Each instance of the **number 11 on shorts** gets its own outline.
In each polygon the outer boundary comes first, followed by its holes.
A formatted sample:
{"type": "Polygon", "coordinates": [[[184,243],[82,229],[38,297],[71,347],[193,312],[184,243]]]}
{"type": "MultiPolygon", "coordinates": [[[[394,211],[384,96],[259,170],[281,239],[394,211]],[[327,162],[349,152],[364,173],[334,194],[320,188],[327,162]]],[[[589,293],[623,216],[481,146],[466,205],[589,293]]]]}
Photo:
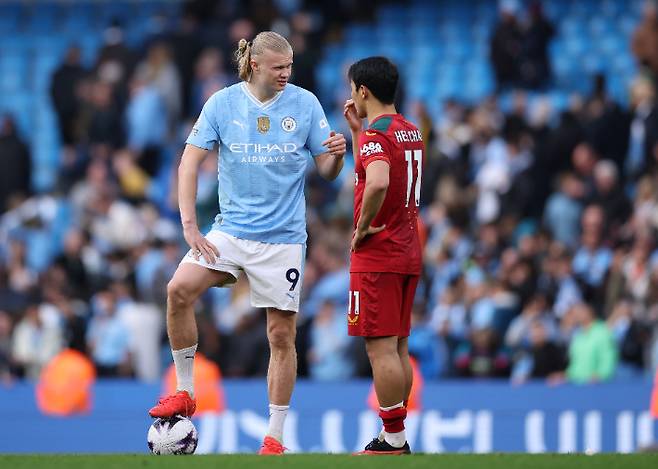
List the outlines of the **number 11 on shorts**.
{"type": "Polygon", "coordinates": [[[358,322],[360,310],[360,300],[359,291],[349,291],[348,308],[348,324],[354,325],[358,322]]]}

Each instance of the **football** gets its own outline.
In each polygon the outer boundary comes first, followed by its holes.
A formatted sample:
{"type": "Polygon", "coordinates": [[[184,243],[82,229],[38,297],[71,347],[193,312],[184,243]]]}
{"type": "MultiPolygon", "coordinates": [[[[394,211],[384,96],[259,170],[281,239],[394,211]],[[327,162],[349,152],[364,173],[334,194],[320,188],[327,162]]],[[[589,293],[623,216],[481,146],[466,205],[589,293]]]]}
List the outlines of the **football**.
{"type": "Polygon", "coordinates": [[[147,438],[148,446],[152,454],[159,455],[169,455],[192,454],[196,449],[198,441],[198,434],[194,425],[190,419],[182,416],[175,416],[170,418],[156,419],[149,429],[147,438]]]}

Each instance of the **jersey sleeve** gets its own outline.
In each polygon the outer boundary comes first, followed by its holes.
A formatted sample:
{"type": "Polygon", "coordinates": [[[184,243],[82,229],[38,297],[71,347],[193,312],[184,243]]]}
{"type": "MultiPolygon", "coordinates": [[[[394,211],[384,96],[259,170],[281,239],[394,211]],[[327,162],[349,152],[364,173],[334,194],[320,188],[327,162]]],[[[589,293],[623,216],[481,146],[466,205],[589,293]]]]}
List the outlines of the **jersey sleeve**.
{"type": "Polygon", "coordinates": [[[359,157],[364,168],[374,161],[384,161],[390,165],[390,154],[388,141],[384,135],[378,132],[367,130],[360,134],[359,139],[359,157]]]}
{"type": "Polygon", "coordinates": [[[326,116],[322,107],[318,100],[314,95],[310,94],[310,98],[308,104],[311,108],[311,117],[310,128],[306,142],[306,146],[310,152],[314,157],[327,152],[327,148],[321,144],[329,137],[330,129],[326,116]]]}
{"type": "Polygon", "coordinates": [[[216,93],[207,100],[186,141],[187,144],[191,144],[197,147],[212,151],[215,143],[220,141],[218,124],[217,107],[218,94],[216,93]]]}

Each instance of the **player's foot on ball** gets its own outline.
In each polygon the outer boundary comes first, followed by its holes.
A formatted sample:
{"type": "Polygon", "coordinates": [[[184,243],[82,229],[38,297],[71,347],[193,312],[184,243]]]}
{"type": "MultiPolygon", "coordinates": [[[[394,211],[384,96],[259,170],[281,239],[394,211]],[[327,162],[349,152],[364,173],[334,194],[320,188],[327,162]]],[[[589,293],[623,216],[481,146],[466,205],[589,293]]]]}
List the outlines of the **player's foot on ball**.
{"type": "Polygon", "coordinates": [[[374,438],[365,448],[364,451],[353,453],[356,455],[400,455],[411,454],[410,448],[408,442],[405,442],[404,446],[397,448],[391,445],[385,441],[378,438],[374,438]]]}
{"type": "Polygon", "coordinates": [[[190,417],[193,415],[196,409],[196,400],[189,395],[187,391],[178,391],[175,394],[161,398],[155,406],[149,410],[149,416],[156,418],[168,418],[176,415],[180,415],[190,417]]]}
{"type": "Polygon", "coordinates": [[[258,453],[260,455],[283,455],[285,450],[284,446],[278,441],[274,437],[266,436],[260,449],[258,453]]]}

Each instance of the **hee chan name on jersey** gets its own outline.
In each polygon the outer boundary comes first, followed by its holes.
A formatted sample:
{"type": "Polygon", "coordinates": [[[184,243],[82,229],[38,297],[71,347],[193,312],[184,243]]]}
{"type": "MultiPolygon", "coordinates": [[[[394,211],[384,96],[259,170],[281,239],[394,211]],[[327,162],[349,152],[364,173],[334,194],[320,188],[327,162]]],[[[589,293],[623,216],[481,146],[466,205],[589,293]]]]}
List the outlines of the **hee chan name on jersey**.
{"type": "Polygon", "coordinates": [[[398,143],[405,142],[422,142],[422,135],[420,130],[410,131],[403,130],[394,131],[395,138],[398,143]]]}

